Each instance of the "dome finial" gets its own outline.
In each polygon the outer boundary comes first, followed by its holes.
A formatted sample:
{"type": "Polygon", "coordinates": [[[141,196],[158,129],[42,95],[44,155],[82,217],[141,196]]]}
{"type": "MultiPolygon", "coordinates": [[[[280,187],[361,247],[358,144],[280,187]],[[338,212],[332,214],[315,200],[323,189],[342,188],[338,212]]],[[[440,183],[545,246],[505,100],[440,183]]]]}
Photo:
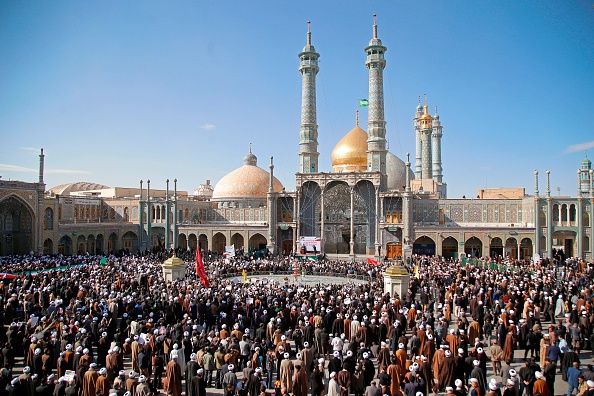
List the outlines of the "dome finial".
{"type": "Polygon", "coordinates": [[[356,113],[356,126],[359,126],[359,111],[357,108],[356,113]]]}
{"type": "Polygon", "coordinates": [[[373,38],[376,39],[377,39],[377,18],[376,14],[373,14],[374,23],[373,26],[373,38]]]}
{"type": "Polygon", "coordinates": [[[245,165],[257,166],[257,158],[252,152],[252,144],[250,141],[249,145],[250,144],[249,152],[244,158],[244,165],[245,165]]]}
{"type": "Polygon", "coordinates": [[[420,107],[421,103],[421,97],[419,94],[418,99],[418,104],[420,107]]]}
{"type": "Polygon", "coordinates": [[[307,36],[307,45],[311,45],[311,23],[309,20],[307,23],[308,27],[307,36]]]}

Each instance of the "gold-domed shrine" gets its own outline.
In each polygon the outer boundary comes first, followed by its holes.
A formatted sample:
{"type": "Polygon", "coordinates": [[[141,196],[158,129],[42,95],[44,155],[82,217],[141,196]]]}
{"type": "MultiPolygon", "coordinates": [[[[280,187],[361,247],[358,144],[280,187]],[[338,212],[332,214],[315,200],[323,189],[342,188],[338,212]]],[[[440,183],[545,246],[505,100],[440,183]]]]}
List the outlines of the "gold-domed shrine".
{"type": "Polygon", "coordinates": [[[367,142],[368,136],[366,132],[359,127],[358,118],[358,113],[356,126],[341,139],[334,148],[331,155],[332,166],[334,172],[365,172],[367,169],[367,142]]]}
{"type": "MultiPolygon", "coordinates": [[[[244,158],[244,165],[234,170],[223,177],[215,186],[212,197],[212,201],[229,201],[251,199],[265,199],[269,190],[270,176],[269,172],[257,166],[257,158],[252,152],[250,147],[250,151],[244,158]]],[[[279,192],[283,190],[283,185],[277,178],[273,177],[273,186],[274,192],[279,192]]]]}

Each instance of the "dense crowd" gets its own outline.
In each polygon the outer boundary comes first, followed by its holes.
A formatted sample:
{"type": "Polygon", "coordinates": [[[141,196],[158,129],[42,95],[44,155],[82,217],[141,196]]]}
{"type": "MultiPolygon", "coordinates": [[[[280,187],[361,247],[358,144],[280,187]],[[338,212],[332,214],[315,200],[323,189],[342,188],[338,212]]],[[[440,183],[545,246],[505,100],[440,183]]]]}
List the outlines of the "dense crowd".
{"type": "Polygon", "coordinates": [[[567,384],[569,394],[594,396],[594,371],[580,366],[580,357],[594,346],[592,300],[593,267],[578,259],[561,262],[515,262],[493,267],[490,262],[461,262],[434,257],[417,257],[405,264],[412,276],[407,294],[401,296],[384,293],[382,273],[389,263],[318,260],[297,262],[294,257],[223,257],[207,252],[203,256],[211,287],[204,288],[194,274],[193,252],[177,252],[188,263],[186,279],[165,283],[160,269],[168,255],[163,252],[140,255],[51,257],[47,256],[1,257],[0,318],[6,326],[0,332],[0,395],[51,396],[145,396],[162,392],[176,396],[203,396],[216,387],[226,396],[295,395],[426,396],[441,392],[461,396],[491,396],[552,395],[558,372],[567,384]],[[292,279],[281,281],[255,279],[245,283],[241,274],[270,273],[288,274],[295,271],[358,278],[343,284],[300,284],[292,279]],[[522,367],[511,368],[521,360],[522,367]]]}

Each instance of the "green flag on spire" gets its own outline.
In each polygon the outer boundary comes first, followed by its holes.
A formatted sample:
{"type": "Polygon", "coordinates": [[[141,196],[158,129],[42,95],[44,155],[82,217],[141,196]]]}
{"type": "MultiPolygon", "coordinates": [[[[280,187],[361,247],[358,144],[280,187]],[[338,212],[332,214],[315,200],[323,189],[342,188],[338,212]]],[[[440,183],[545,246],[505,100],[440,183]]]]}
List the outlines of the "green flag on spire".
{"type": "Polygon", "coordinates": [[[358,106],[360,107],[364,107],[369,106],[369,101],[366,99],[358,99],[358,106]]]}

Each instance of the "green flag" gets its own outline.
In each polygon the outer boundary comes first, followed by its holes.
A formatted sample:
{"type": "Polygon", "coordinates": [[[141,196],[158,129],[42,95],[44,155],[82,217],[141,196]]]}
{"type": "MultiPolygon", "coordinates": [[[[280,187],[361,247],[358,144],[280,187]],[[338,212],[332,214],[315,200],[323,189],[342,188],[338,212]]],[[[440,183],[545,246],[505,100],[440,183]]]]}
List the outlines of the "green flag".
{"type": "Polygon", "coordinates": [[[366,99],[358,99],[358,106],[361,107],[365,107],[369,105],[369,101],[366,99]]]}

